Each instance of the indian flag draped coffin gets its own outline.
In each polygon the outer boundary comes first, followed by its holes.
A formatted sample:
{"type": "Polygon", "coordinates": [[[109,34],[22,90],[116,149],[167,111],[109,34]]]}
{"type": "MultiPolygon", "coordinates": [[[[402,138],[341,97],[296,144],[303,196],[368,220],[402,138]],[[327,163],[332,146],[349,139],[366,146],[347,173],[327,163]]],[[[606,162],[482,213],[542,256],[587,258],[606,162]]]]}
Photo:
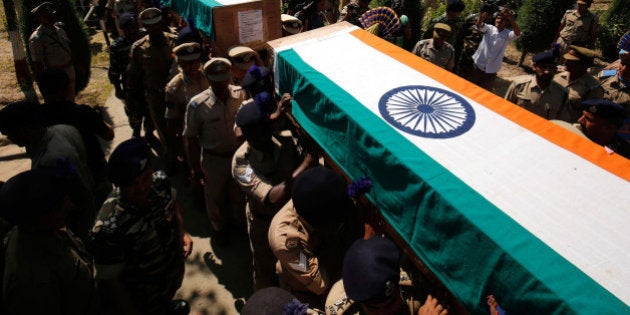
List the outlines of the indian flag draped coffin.
{"type": "Polygon", "coordinates": [[[185,18],[193,20],[197,28],[203,32],[216,43],[220,55],[224,55],[230,46],[239,45],[245,45],[255,49],[263,47],[265,42],[278,38],[282,35],[280,15],[280,3],[276,1],[252,0],[162,0],[163,4],[173,9],[185,18]]]}
{"type": "Polygon", "coordinates": [[[496,96],[450,73],[360,29],[347,28],[321,36],[302,36],[304,40],[270,43],[276,54],[276,76],[278,92],[294,94],[293,114],[300,124],[353,180],[365,175],[375,183],[368,197],[415,253],[470,311],[476,314],[488,314],[485,298],[492,293],[507,314],[630,314],[630,160],[606,153],[605,149],[496,96]]]}

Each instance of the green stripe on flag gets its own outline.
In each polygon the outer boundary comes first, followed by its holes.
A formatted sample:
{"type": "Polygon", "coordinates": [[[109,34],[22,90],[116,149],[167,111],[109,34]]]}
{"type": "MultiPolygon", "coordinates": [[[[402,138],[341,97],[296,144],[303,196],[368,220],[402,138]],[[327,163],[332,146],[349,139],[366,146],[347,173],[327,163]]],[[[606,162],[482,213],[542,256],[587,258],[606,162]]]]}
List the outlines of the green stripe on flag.
{"type": "Polygon", "coordinates": [[[351,178],[367,175],[375,184],[368,196],[418,256],[470,311],[476,314],[488,314],[485,296],[493,294],[507,314],[628,314],[628,306],[558,254],[425,153],[411,143],[340,87],[305,62],[294,49],[279,52],[277,62],[280,93],[290,92],[293,96],[293,114],[300,124],[351,178]]]}
{"type": "Polygon", "coordinates": [[[200,30],[212,40],[215,40],[215,31],[213,25],[213,18],[212,9],[215,7],[224,6],[221,2],[214,0],[161,0],[162,5],[166,6],[177,12],[186,19],[190,18],[194,21],[196,28],[200,30]]]}

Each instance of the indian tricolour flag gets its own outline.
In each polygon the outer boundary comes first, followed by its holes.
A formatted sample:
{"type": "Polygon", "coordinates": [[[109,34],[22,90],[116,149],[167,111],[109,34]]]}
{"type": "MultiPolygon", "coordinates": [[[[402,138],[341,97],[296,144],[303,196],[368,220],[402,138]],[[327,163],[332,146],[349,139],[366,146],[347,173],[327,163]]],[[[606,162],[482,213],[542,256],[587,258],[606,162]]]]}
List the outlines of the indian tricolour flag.
{"type": "Polygon", "coordinates": [[[340,28],[323,36],[302,34],[301,40],[282,39],[270,44],[275,50],[275,65],[278,93],[290,92],[294,97],[293,114],[300,124],[352,179],[366,175],[375,183],[368,197],[418,256],[471,312],[486,314],[485,297],[492,294],[507,313],[536,314],[630,314],[630,161],[535,115],[360,29],[340,28]]]}

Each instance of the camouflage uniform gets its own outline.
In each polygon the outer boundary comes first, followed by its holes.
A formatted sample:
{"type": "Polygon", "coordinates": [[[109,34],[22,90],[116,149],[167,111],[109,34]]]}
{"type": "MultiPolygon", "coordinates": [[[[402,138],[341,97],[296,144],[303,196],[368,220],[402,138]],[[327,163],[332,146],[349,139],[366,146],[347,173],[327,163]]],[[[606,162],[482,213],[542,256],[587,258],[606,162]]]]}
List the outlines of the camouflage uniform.
{"type": "Polygon", "coordinates": [[[541,117],[550,120],[555,119],[570,122],[570,114],[567,102],[568,100],[568,94],[566,89],[552,80],[549,85],[545,90],[541,90],[536,81],[536,77],[532,75],[521,80],[512,82],[505,95],[505,99],[519,106],[524,108],[541,117]]]}
{"type": "Polygon", "coordinates": [[[275,265],[276,259],[269,246],[268,233],[271,220],[277,211],[281,208],[284,204],[270,204],[267,199],[273,187],[292,177],[292,173],[299,165],[299,158],[296,145],[289,131],[280,135],[273,136],[273,153],[268,154],[250,147],[246,141],[236,152],[232,161],[232,175],[241,188],[245,191],[249,198],[246,207],[246,212],[250,242],[250,246],[253,255],[254,269],[254,289],[257,290],[265,287],[277,285],[275,278],[275,265]]]}
{"type": "MultiPolygon", "coordinates": [[[[110,59],[110,65],[108,71],[108,75],[110,82],[114,86],[117,91],[120,90],[126,92],[128,91],[127,84],[127,70],[130,60],[130,53],[134,40],[129,39],[127,36],[121,36],[109,47],[110,59]]],[[[144,117],[144,124],[145,130],[154,130],[153,124],[149,115],[146,103],[142,101],[135,106],[129,106],[125,101],[125,112],[128,117],[130,126],[134,131],[139,133],[144,117]]]]}
{"type": "Polygon", "coordinates": [[[164,173],[158,171],[153,174],[153,183],[150,194],[151,203],[149,209],[140,209],[123,199],[118,188],[103,205],[92,230],[90,246],[93,254],[98,278],[104,280],[118,278],[123,282],[136,306],[145,314],[165,314],[170,302],[181,285],[183,279],[185,258],[182,252],[182,234],[176,214],[175,199],[175,191],[171,187],[164,173]]]}
{"type": "Polygon", "coordinates": [[[166,107],[165,100],[165,86],[172,76],[177,72],[172,52],[177,38],[174,34],[163,32],[164,37],[161,43],[158,44],[152,43],[149,34],[132,44],[130,55],[130,61],[127,72],[128,104],[134,111],[141,107],[145,99],[148,106],[148,111],[162,143],[165,143],[165,137],[166,123],[164,117],[166,107]]]}

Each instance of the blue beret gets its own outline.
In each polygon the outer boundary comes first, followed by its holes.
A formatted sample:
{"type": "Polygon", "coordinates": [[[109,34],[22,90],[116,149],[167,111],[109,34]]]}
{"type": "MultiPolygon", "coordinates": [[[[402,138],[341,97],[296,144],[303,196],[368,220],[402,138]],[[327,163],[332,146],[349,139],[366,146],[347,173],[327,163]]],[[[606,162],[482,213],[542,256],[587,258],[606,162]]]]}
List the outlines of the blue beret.
{"type": "Polygon", "coordinates": [[[132,138],[119,144],[112,153],[108,162],[108,177],[113,184],[120,187],[131,184],[135,178],[141,174],[149,164],[150,152],[150,147],[147,141],[143,138],[132,138]]]}
{"type": "Polygon", "coordinates": [[[337,222],[345,216],[349,209],[351,203],[347,193],[347,184],[343,177],[330,169],[324,167],[318,166],[309,169],[301,173],[294,181],[292,192],[292,199],[296,210],[299,216],[303,218],[310,224],[324,224],[337,222]]]}
{"type": "Polygon", "coordinates": [[[43,127],[45,122],[43,115],[43,109],[41,105],[37,103],[29,101],[20,101],[8,105],[1,110],[0,111],[0,132],[6,135],[11,132],[16,131],[22,127],[43,127]]]}
{"type": "Polygon", "coordinates": [[[374,301],[375,302],[384,300],[393,294],[393,289],[397,286],[400,278],[399,262],[400,254],[399,250],[393,242],[387,238],[379,236],[374,236],[366,240],[360,239],[355,241],[348,250],[344,257],[342,272],[342,277],[345,290],[349,298],[358,302],[374,301]]]}
{"type": "Polygon", "coordinates": [[[189,25],[181,29],[177,36],[176,45],[179,45],[185,43],[192,42],[201,43],[202,41],[201,37],[198,32],[195,28],[189,25]]]}
{"type": "Polygon", "coordinates": [[[285,314],[284,309],[285,306],[296,298],[289,292],[283,289],[276,287],[268,287],[257,291],[247,300],[241,312],[242,315],[270,315],[285,314]]]}
{"type": "Polygon", "coordinates": [[[137,26],[137,21],[133,13],[127,12],[120,16],[118,21],[120,28],[124,28],[123,29],[127,27],[136,24],[137,26]]]}
{"type": "Polygon", "coordinates": [[[241,128],[246,128],[252,126],[259,125],[257,124],[264,122],[265,116],[261,110],[260,106],[255,102],[249,102],[241,107],[237,113],[235,121],[237,126],[241,128]]]}
{"type": "Polygon", "coordinates": [[[70,192],[70,176],[76,171],[76,167],[65,163],[69,167],[45,168],[36,169],[23,172],[11,178],[4,184],[0,190],[0,216],[14,224],[18,224],[39,218],[39,217],[48,213],[57,207],[61,206],[64,199],[70,192]]]}
{"type": "Polygon", "coordinates": [[[241,87],[251,91],[255,91],[256,95],[259,92],[263,91],[268,83],[264,80],[269,77],[270,71],[268,67],[252,65],[249,69],[242,82],[241,87]]]}
{"type": "Polygon", "coordinates": [[[532,59],[533,63],[542,63],[540,64],[549,63],[557,63],[557,54],[556,54],[552,51],[543,51],[545,52],[540,52],[534,55],[532,59]]]}
{"type": "Polygon", "coordinates": [[[619,104],[609,100],[601,99],[592,99],[581,102],[583,109],[598,117],[602,118],[615,125],[619,127],[622,125],[625,118],[625,111],[623,107],[619,104]]]}

